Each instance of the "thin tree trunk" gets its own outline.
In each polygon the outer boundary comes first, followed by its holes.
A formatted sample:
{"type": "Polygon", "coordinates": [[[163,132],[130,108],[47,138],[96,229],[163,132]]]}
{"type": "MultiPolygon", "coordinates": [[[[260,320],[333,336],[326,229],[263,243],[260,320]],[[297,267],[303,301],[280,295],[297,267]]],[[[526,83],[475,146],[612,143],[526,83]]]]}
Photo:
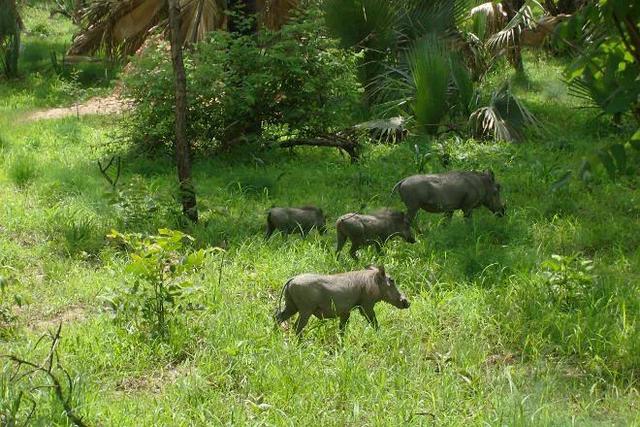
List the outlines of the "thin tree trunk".
{"type": "Polygon", "coordinates": [[[21,30],[17,28],[15,33],[12,38],[7,55],[7,73],[8,77],[18,77],[18,66],[20,43],[21,30]]]}
{"type": "Polygon", "coordinates": [[[186,112],[187,108],[186,89],[186,77],[182,53],[182,41],[180,37],[180,12],[178,0],[167,0],[169,11],[169,22],[171,37],[171,52],[175,81],[175,131],[176,135],[175,146],[176,161],[180,186],[180,194],[184,215],[194,222],[198,222],[198,214],[196,200],[196,196],[191,177],[190,146],[186,134],[186,112]]]}
{"type": "MultiPolygon", "coordinates": [[[[524,73],[524,67],[522,58],[520,34],[518,33],[514,38],[513,46],[510,47],[508,57],[510,62],[514,67],[517,73],[524,73]]],[[[520,9],[524,4],[524,0],[506,0],[502,3],[507,15],[507,22],[514,18],[520,9]]]]}

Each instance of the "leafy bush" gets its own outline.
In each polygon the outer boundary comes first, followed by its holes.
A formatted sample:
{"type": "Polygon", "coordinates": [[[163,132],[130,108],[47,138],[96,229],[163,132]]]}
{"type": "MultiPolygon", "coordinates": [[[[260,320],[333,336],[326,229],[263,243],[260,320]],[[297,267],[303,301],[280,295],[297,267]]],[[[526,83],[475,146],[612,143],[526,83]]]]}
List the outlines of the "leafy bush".
{"type": "MultiPolygon", "coordinates": [[[[310,9],[276,32],[263,29],[260,33],[246,36],[224,32],[213,32],[209,40],[198,44],[193,50],[184,52],[188,86],[188,136],[197,148],[217,148],[230,145],[235,142],[262,136],[264,129],[277,127],[297,136],[315,134],[346,126],[348,117],[357,101],[359,87],[356,81],[355,56],[337,48],[337,43],[325,35],[322,27],[317,24],[316,12],[310,9]]],[[[137,146],[152,148],[171,145],[173,140],[174,96],[173,76],[166,43],[159,42],[133,63],[131,70],[125,77],[125,96],[132,99],[136,108],[124,123],[125,132],[137,146]]]]}
{"type": "Polygon", "coordinates": [[[136,175],[122,188],[118,188],[108,193],[109,202],[115,209],[119,224],[121,226],[128,230],[141,231],[147,231],[154,224],[155,218],[161,217],[160,212],[163,208],[172,204],[164,202],[158,192],[152,186],[148,185],[144,179],[136,175]]]}
{"type": "Polygon", "coordinates": [[[115,290],[105,299],[114,311],[116,321],[130,331],[147,333],[154,337],[169,338],[171,326],[178,315],[193,307],[187,298],[201,289],[193,280],[192,274],[202,267],[211,251],[209,248],[193,251],[187,250],[187,242],[193,242],[193,238],[181,232],[167,229],[160,229],[157,236],[145,236],[138,234],[123,234],[113,230],[107,237],[124,246],[129,250],[130,257],[125,269],[130,287],[115,290]]]}
{"type": "Polygon", "coordinates": [[[640,12],[634,2],[624,1],[602,0],[604,1],[589,3],[558,29],[558,38],[572,41],[578,28],[581,37],[576,47],[572,46],[576,52],[576,58],[564,71],[571,93],[584,101],[588,106],[601,109],[603,113],[612,115],[618,122],[624,113],[631,112],[640,124],[640,78],[640,40],[638,36],[638,25],[640,25],[640,12]]]}
{"type": "Polygon", "coordinates": [[[575,310],[577,306],[587,298],[589,293],[594,285],[593,262],[590,260],[581,258],[579,255],[565,256],[554,254],[551,259],[543,262],[541,266],[545,268],[543,275],[547,280],[549,296],[552,303],[564,310],[575,310]]]}

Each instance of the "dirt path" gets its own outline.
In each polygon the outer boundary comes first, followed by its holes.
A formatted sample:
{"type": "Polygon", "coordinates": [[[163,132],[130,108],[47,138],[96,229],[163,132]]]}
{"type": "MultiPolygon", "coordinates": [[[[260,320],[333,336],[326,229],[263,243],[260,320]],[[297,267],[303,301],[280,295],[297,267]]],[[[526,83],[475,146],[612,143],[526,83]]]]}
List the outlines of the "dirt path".
{"type": "Polygon", "coordinates": [[[130,108],[130,103],[114,95],[105,97],[98,97],[92,98],[82,103],[68,107],[61,107],[37,111],[31,113],[26,116],[24,120],[31,121],[46,119],[56,119],[70,116],[81,115],[100,115],[118,113],[130,108]]]}

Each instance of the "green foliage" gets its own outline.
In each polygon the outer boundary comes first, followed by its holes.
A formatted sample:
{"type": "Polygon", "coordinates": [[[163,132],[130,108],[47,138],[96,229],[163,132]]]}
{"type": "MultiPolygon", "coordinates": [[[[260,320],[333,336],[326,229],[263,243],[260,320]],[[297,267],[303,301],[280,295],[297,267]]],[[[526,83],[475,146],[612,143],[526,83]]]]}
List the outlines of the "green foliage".
{"type": "Polygon", "coordinates": [[[107,237],[119,244],[125,246],[129,253],[129,259],[124,271],[128,278],[129,287],[119,290],[114,290],[112,295],[105,298],[115,313],[117,323],[132,332],[146,333],[153,337],[165,339],[169,337],[171,329],[178,317],[194,307],[189,300],[192,295],[199,292],[201,288],[193,276],[204,264],[212,249],[187,250],[187,243],[194,241],[192,237],[181,232],[167,229],[160,229],[156,236],[145,236],[138,234],[123,234],[113,230],[107,237]]]}
{"type": "MultiPolygon", "coordinates": [[[[403,206],[397,195],[388,194],[393,184],[419,167],[413,147],[436,154],[437,143],[409,135],[398,145],[365,145],[360,164],[348,165],[338,153],[309,150],[252,152],[260,161],[229,153],[195,160],[194,171],[202,214],[202,223],[187,229],[201,247],[227,245],[225,256],[205,262],[196,281],[204,289],[182,302],[200,309],[175,316],[169,343],[128,332],[110,319],[97,295],[126,293],[135,278],[123,270],[133,260],[119,248],[103,247],[95,258],[67,257],[45,221],[53,204],[67,204],[91,212],[97,227],[115,223],[124,234],[114,207],[105,198],[92,147],[103,145],[113,131],[113,117],[39,121],[22,120],[32,110],[69,101],[63,79],[47,73],[29,73],[24,80],[0,82],[0,130],[9,143],[7,161],[0,168],[0,264],[14,267],[22,285],[17,290],[29,299],[29,306],[12,307],[21,330],[0,343],[3,352],[46,357],[47,347],[32,348],[42,331],[63,320],[63,366],[78,367],[72,382],[84,392],[80,407],[87,420],[114,425],[409,425],[429,424],[444,425],[638,425],[636,370],[640,365],[639,304],[640,280],[638,174],[622,175],[611,183],[604,169],[593,164],[589,188],[570,184],[550,194],[547,186],[592,149],[625,142],[627,137],[559,91],[550,96],[548,86],[559,87],[563,59],[526,54],[529,84],[511,88],[526,106],[554,130],[551,137],[532,133],[527,144],[478,144],[473,140],[449,136],[440,138],[448,163],[431,160],[423,166],[426,172],[494,169],[509,210],[501,219],[480,208],[467,223],[458,212],[446,227],[441,215],[420,213],[416,245],[390,241],[381,254],[365,250],[359,262],[334,257],[335,231],[302,239],[263,239],[264,214],[268,206],[316,204],[325,208],[331,222],[344,212],[403,206]],[[343,341],[338,338],[337,322],[313,320],[302,344],[298,346],[290,328],[274,332],[271,316],[284,281],[300,272],[336,272],[361,268],[368,263],[383,263],[410,300],[411,309],[400,311],[384,303],[375,308],[382,328],[376,332],[355,312],[343,341]],[[15,188],[5,167],[25,143],[42,173],[25,192],[15,188]],[[542,265],[555,254],[566,257],[566,278],[586,274],[588,280],[572,279],[566,299],[550,285],[551,269],[542,265]],[[238,190],[237,182],[261,187],[283,174],[274,191],[256,198],[238,190]],[[62,180],[73,183],[66,192],[51,191],[62,180]],[[586,273],[580,262],[590,260],[594,269],[586,273]]],[[[135,178],[157,198],[159,190],[176,186],[171,159],[129,156],[119,186],[135,178]]],[[[37,404],[33,425],[70,425],[48,387],[31,393],[37,404]]],[[[145,227],[170,227],[162,194],[145,227]]],[[[488,87],[505,79],[503,67],[488,74],[488,87]]],[[[626,168],[633,167],[635,150],[627,146],[626,168]]],[[[12,374],[3,369],[0,382],[12,374]]],[[[0,404],[12,404],[15,393],[0,404]]]]}
{"type": "Polygon", "coordinates": [[[539,129],[539,122],[527,108],[513,93],[508,82],[504,82],[497,90],[493,92],[488,106],[478,108],[469,116],[469,123],[473,134],[478,137],[484,137],[492,135],[495,141],[523,141],[525,129],[530,128],[535,130],[539,129]]]}
{"type": "Polygon", "coordinates": [[[417,131],[421,133],[436,134],[440,123],[447,113],[446,102],[448,85],[451,78],[451,70],[449,62],[449,56],[441,42],[435,38],[429,38],[412,49],[409,54],[409,67],[415,90],[414,99],[412,105],[412,111],[417,131]]]}
{"type": "Polygon", "coordinates": [[[595,277],[593,274],[593,261],[583,258],[578,254],[571,256],[564,256],[553,254],[549,260],[544,261],[541,265],[544,269],[542,273],[547,282],[550,301],[550,304],[558,307],[562,310],[575,310],[583,304],[593,290],[595,277]]]}
{"type": "MultiPolygon", "coordinates": [[[[276,127],[296,136],[315,135],[348,126],[347,120],[358,101],[358,87],[355,74],[355,57],[337,48],[336,43],[324,35],[322,26],[318,25],[312,9],[275,32],[264,30],[256,34],[245,36],[223,32],[212,33],[209,41],[199,43],[193,51],[184,51],[188,85],[188,135],[196,148],[212,148],[227,147],[238,142],[267,136],[264,129],[276,127]]],[[[149,148],[172,144],[173,132],[173,78],[166,44],[161,43],[134,62],[133,68],[126,78],[125,95],[134,101],[136,112],[129,117],[124,133],[130,137],[136,145],[149,148]]]]}
{"type": "Polygon", "coordinates": [[[538,276],[527,279],[526,283],[503,296],[505,306],[512,305],[505,313],[505,328],[517,340],[529,348],[527,353],[550,352],[559,356],[579,358],[582,369],[627,379],[638,362],[635,340],[640,338],[638,329],[629,323],[628,312],[638,307],[631,297],[633,291],[617,276],[600,277],[595,273],[596,267],[592,261],[579,254],[567,256],[555,255],[543,262],[538,276]]]}
{"type": "Polygon", "coordinates": [[[0,0],[0,67],[3,73],[8,77],[16,77],[18,73],[18,61],[20,50],[20,34],[22,30],[22,22],[18,12],[17,5],[15,0],[0,0]]]}
{"type": "Polygon", "coordinates": [[[575,60],[565,69],[565,76],[570,87],[571,93],[591,106],[597,108],[619,120],[619,116],[631,111],[640,123],[640,39],[637,34],[640,23],[640,13],[633,1],[606,0],[591,3],[582,9],[558,31],[560,40],[569,40],[578,25],[582,25],[582,38],[578,44],[579,48],[575,60]]]}
{"type": "Polygon", "coordinates": [[[394,26],[397,21],[398,10],[389,1],[379,0],[328,0],[325,4],[324,19],[331,32],[340,39],[344,47],[355,47],[383,51],[393,46],[396,41],[396,34],[394,26]]]}
{"type": "Polygon", "coordinates": [[[120,226],[129,231],[150,231],[156,224],[156,218],[162,217],[166,218],[172,202],[165,197],[154,187],[150,185],[140,176],[136,175],[131,178],[126,184],[107,193],[107,200],[114,209],[120,226]]]}
{"type": "Polygon", "coordinates": [[[635,175],[638,170],[638,163],[640,160],[640,129],[625,143],[618,142],[607,144],[597,149],[590,151],[587,156],[584,156],[576,174],[571,170],[566,172],[553,184],[551,189],[555,191],[567,185],[575,174],[585,184],[589,185],[593,178],[592,170],[595,165],[602,165],[609,178],[614,181],[621,177],[635,175]]]}

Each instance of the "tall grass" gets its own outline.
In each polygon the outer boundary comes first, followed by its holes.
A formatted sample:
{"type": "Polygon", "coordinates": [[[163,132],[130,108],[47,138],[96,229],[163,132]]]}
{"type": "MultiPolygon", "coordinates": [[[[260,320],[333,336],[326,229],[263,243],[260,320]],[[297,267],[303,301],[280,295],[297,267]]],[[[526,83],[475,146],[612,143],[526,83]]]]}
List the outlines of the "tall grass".
{"type": "Polygon", "coordinates": [[[13,153],[10,158],[7,173],[12,182],[19,187],[25,187],[33,181],[37,176],[39,172],[36,157],[25,151],[20,151],[22,152],[13,153]]]}

